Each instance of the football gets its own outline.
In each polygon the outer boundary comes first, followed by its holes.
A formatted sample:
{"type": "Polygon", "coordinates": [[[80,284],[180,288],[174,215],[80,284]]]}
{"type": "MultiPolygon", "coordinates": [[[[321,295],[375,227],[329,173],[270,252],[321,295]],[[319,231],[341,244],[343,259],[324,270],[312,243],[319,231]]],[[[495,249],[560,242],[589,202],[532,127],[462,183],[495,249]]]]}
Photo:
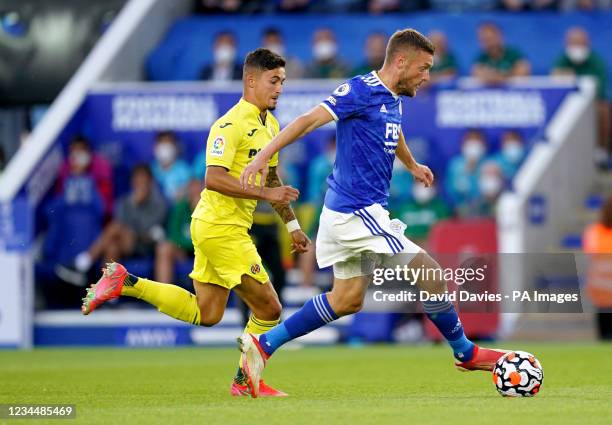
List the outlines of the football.
{"type": "Polygon", "coordinates": [[[493,380],[497,390],[503,397],[530,397],[534,396],[540,391],[543,380],[543,370],[540,363],[536,357],[528,352],[520,351],[511,351],[500,358],[496,363],[493,370],[493,380]]]}

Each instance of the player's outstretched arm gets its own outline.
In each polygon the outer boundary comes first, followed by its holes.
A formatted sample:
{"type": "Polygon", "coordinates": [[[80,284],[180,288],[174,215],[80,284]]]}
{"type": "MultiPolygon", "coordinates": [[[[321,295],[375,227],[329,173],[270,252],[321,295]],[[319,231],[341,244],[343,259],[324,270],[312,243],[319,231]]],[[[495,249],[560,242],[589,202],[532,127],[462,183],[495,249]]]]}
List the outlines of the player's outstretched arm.
{"type": "MultiPolygon", "coordinates": [[[[292,247],[294,252],[303,253],[307,251],[311,242],[305,233],[301,229],[295,215],[294,211],[289,203],[271,202],[272,206],[283,221],[287,227],[292,239],[292,247]]],[[[274,188],[275,187],[280,187],[284,184],[277,172],[277,167],[269,167],[269,169],[266,180],[266,187],[274,188]]]]}
{"type": "Polygon", "coordinates": [[[409,170],[416,180],[422,182],[427,188],[433,184],[434,177],[429,167],[418,163],[414,158],[406,142],[402,131],[400,131],[398,145],[396,151],[396,156],[406,167],[409,170]]]}
{"type": "Polygon", "coordinates": [[[262,173],[261,185],[265,185],[268,168],[268,162],[273,155],[284,147],[290,144],[314,130],[328,123],[333,120],[331,114],[322,107],[318,105],[306,113],[298,117],[289,124],[262,149],[242,172],[240,180],[241,185],[244,189],[248,186],[252,188],[256,186],[256,177],[258,173],[262,173]]]}
{"type": "Polygon", "coordinates": [[[222,166],[207,166],[205,180],[205,187],[209,190],[215,191],[231,197],[240,198],[262,200],[277,203],[288,203],[297,200],[299,194],[298,190],[290,186],[281,185],[277,187],[272,187],[242,188],[238,179],[230,175],[227,169],[222,166]]]}

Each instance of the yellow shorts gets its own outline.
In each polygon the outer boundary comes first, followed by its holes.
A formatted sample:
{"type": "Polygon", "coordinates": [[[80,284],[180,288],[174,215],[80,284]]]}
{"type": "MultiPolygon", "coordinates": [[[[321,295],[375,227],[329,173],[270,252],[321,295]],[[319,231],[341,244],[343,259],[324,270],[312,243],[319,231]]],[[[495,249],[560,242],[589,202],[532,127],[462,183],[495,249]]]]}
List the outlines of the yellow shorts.
{"type": "Polygon", "coordinates": [[[190,229],[194,247],[195,259],[194,268],[189,276],[199,282],[215,284],[230,289],[241,283],[241,277],[246,274],[250,276],[262,284],[269,281],[269,277],[262,264],[261,259],[254,244],[245,227],[230,225],[211,224],[193,217],[190,229]]]}

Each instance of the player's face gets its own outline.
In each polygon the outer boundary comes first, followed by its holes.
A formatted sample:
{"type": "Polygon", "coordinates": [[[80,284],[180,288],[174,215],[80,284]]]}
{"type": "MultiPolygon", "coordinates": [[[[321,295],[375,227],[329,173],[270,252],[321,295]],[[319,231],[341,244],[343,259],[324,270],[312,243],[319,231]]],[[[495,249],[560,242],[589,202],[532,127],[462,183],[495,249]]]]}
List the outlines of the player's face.
{"type": "Polygon", "coordinates": [[[277,105],[278,99],[282,91],[282,87],[286,78],[285,67],[280,67],[272,70],[266,70],[260,73],[256,80],[255,87],[255,93],[260,105],[264,105],[269,110],[274,110],[277,105]]]}
{"type": "Polygon", "coordinates": [[[429,73],[430,69],[433,65],[433,55],[423,50],[418,50],[418,51],[407,54],[405,59],[398,62],[398,66],[400,71],[400,78],[397,87],[398,94],[413,97],[415,96],[417,91],[423,83],[426,83],[430,77],[429,73]]]}

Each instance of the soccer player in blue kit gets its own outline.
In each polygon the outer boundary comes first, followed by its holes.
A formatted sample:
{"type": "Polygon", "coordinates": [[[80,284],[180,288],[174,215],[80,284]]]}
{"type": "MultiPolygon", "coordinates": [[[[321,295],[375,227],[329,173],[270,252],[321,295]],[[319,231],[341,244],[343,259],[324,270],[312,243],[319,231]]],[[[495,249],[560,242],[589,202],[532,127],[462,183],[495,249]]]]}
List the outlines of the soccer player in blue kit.
{"type": "MultiPolygon", "coordinates": [[[[256,174],[261,173],[265,182],[268,160],[279,150],[317,128],[333,120],[337,122],[337,150],[333,173],[327,178],[328,186],[316,241],[316,254],[319,267],[333,266],[334,280],[333,289],[306,302],[303,307],[276,327],[261,335],[243,334],[238,340],[253,398],[258,396],[258,384],[267,360],[282,344],[311,332],[340,317],[358,312],[362,306],[372,269],[363,268],[362,255],[374,256],[375,267],[388,265],[401,260],[411,268],[439,269],[437,262],[418,246],[404,236],[405,225],[398,220],[391,220],[386,208],[393,165],[396,155],[417,180],[429,187],[433,182],[433,174],[429,168],[416,162],[407,146],[401,129],[402,109],[401,95],[414,97],[420,86],[429,80],[429,71],[433,64],[434,45],[414,28],[394,32],[388,43],[385,61],[381,70],[353,78],[342,84],[322,103],[294,120],[257,154],[241,175],[241,185],[254,187],[256,174]]],[[[435,301],[423,301],[424,311],[452,348],[457,368],[464,370],[492,370],[495,362],[507,351],[480,347],[467,339],[453,304],[443,297],[435,301]]],[[[441,273],[426,273],[417,284],[420,290],[433,294],[444,294],[448,284],[441,278],[441,273]]]]}

